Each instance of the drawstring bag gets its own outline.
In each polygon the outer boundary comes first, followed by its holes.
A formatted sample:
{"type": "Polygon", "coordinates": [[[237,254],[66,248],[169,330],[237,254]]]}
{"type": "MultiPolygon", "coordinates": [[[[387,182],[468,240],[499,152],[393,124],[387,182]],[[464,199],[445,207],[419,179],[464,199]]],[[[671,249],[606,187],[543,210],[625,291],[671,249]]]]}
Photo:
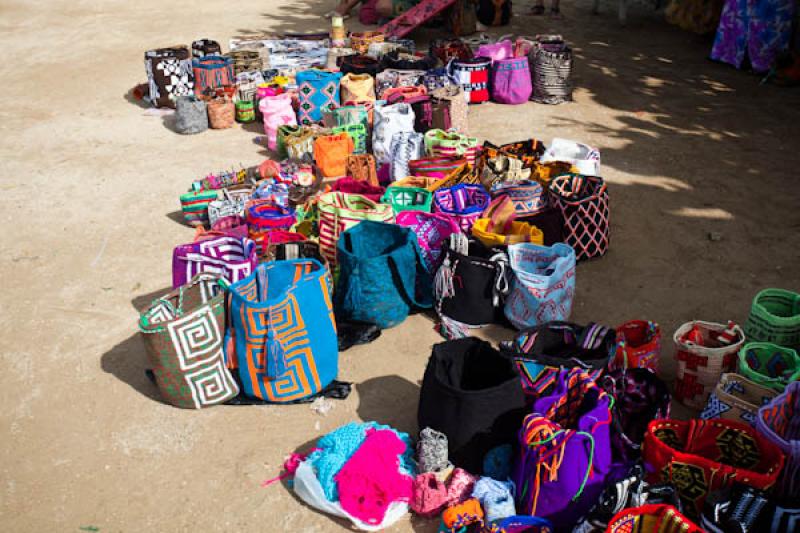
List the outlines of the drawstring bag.
{"type": "Polygon", "coordinates": [[[572,248],[560,242],[550,247],[527,243],[508,245],[509,262],[511,269],[511,287],[505,302],[504,312],[509,321],[518,329],[530,328],[547,322],[567,320],[570,316],[575,290],[575,254],[572,248]]]}
{"type": "Polygon", "coordinates": [[[193,59],[192,64],[195,79],[194,90],[196,95],[201,96],[214,89],[226,87],[235,85],[235,79],[233,71],[233,60],[224,56],[216,55],[209,55],[201,58],[193,59]]]}
{"type": "Polygon", "coordinates": [[[502,184],[491,189],[492,194],[496,201],[503,198],[508,198],[511,202],[517,217],[528,217],[540,213],[547,207],[549,202],[547,194],[542,185],[537,182],[524,180],[516,183],[502,184]]]}
{"type": "Polygon", "coordinates": [[[222,98],[215,98],[208,102],[207,106],[209,125],[211,129],[225,129],[230,128],[234,125],[235,119],[235,107],[233,103],[230,99],[224,97],[222,98]]]}
{"type": "Polygon", "coordinates": [[[740,349],[738,356],[738,372],[755,382],[781,393],[789,383],[800,379],[800,357],[795,350],[778,346],[770,343],[749,342],[740,349]]]}
{"type": "Polygon", "coordinates": [[[624,509],[615,515],[608,524],[606,533],[630,533],[634,531],[695,533],[702,533],[706,531],[700,528],[673,506],[668,504],[647,504],[637,507],[624,509]]]}
{"type": "Polygon", "coordinates": [[[155,377],[156,384],[165,400],[178,407],[197,409],[223,403],[237,396],[239,389],[226,365],[223,349],[225,326],[225,305],[221,277],[208,273],[199,273],[186,284],[152,302],[150,306],[139,318],[139,328],[155,377]]]}
{"type": "Polygon", "coordinates": [[[625,323],[616,328],[617,343],[616,354],[610,368],[614,369],[641,368],[647,369],[655,373],[658,373],[658,364],[661,352],[661,331],[659,325],[651,321],[634,320],[625,323]]]}
{"type": "Polygon", "coordinates": [[[343,74],[366,74],[375,77],[381,69],[381,65],[379,61],[374,58],[364,55],[348,55],[342,58],[340,66],[340,72],[343,74]]]}
{"type": "Polygon", "coordinates": [[[496,60],[492,65],[491,91],[493,100],[499,103],[517,105],[527,102],[531,94],[531,76],[527,57],[510,57],[504,59],[496,60]]]}
{"type": "Polygon", "coordinates": [[[350,32],[350,45],[358,54],[366,54],[370,44],[384,42],[385,36],[381,31],[367,31],[365,32],[350,32]]]}
{"type": "Polygon", "coordinates": [[[572,80],[573,52],[560,36],[537,36],[536,40],[529,56],[529,60],[532,83],[532,89],[531,100],[539,103],[550,104],[559,104],[565,102],[572,101],[572,80]]]}
{"type": "Polygon", "coordinates": [[[565,242],[574,248],[578,260],[601,256],[606,253],[609,243],[609,225],[610,217],[609,198],[606,184],[602,178],[575,174],[565,174],[554,179],[550,184],[549,190],[555,205],[561,212],[564,220],[565,242]]]}
{"type": "Polygon", "coordinates": [[[376,324],[381,329],[392,327],[404,321],[412,310],[430,308],[431,278],[424,265],[419,247],[414,234],[411,230],[389,223],[365,221],[342,232],[337,245],[337,254],[339,270],[335,294],[336,316],[340,319],[376,324]]]}
{"type": "Polygon", "coordinates": [[[453,233],[443,246],[442,261],[434,278],[434,297],[437,313],[440,317],[442,334],[448,338],[462,337],[468,334],[468,329],[504,322],[503,301],[509,290],[510,278],[507,255],[503,252],[488,249],[478,241],[468,240],[462,233],[453,233]]]}
{"type": "Polygon", "coordinates": [[[351,155],[346,158],[346,175],[351,177],[356,180],[365,182],[373,186],[379,186],[376,168],[376,164],[374,156],[370,154],[363,154],[359,155],[351,155]]]}
{"type": "Polygon", "coordinates": [[[208,205],[219,197],[215,190],[197,190],[182,194],[179,198],[184,219],[188,225],[195,227],[205,225],[208,221],[208,205]]]}
{"type": "Polygon", "coordinates": [[[517,511],[550,520],[557,530],[568,529],[595,504],[605,488],[606,477],[612,465],[611,446],[612,398],[596,384],[590,375],[580,369],[560,370],[555,377],[556,385],[552,392],[538,397],[534,402],[531,414],[526,416],[519,431],[520,452],[514,466],[512,478],[516,486],[517,511]]]}
{"type": "Polygon", "coordinates": [[[230,287],[230,313],[229,346],[233,346],[233,353],[227,354],[236,360],[243,391],[249,397],[276,403],[292,402],[318,393],[335,379],[338,369],[338,347],[330,295],[330,282],[326,268],[318,261],[311,258],[261,263],[251,275],[230,287]]]}
{"type": "Polygon", "coordinates": [[[173,288],[177,288],[187,283],[195,276],[200,273],[210,273],[218,275],[228,283],[234,283],[250,275],[258,263],[256,245],[254,241],[248,238],[240,238],[228,236],[217,236],[186,244],[179,245],[174,248],[172,264],[172,278],[173,288]]]}
{"type": "Polygon", "coordinates": [[[430,212],[432,201],[432,193],[424,188],[414,187],[405,187],[389,186],[380,201],[391,205],[396,216],[405,211],[415,211],[430,212]]]}
{"type": "Polygon", "coordinates": [[[322,252],[332,268],[336,266],[336,251],[337,243],[342,232],[365,220],[370,220],[382,222],[391,222],[395,219],[390,205],[380,204],[361,195],[338,192],[324,193],[318,198],[319,222],[319,241],[322,252]]]}
{"type": "Polygon", "coordinates": [[[653,373],[645,369],[633,368],[610,371],[602,376],[598,382],[601,387],[615,399],[612,410],[613,416],[613,425],[611,438],[615,462],[631,467],[641,459],[641,449],[647,427],[651,420],[668,418],[670,414],[671,396],[665,383],[653,373]]]}
{"type": "Polygon", "coordinates": [[[221,48],[219,42],[206,38],[193,41],[191,46],[193,58],[199,58],[211,55],[221,55],[221,48]]]}
{"type": "Polygon", "coordinates": [[[513,48],[511,41],[506,39],[493,43],[489,43],[480,45],[475,52],[475,56],[489,58],[493,63],[499,61],[514,57],[513,48]]]}
{"type": "MultiPolygon", "coordinates": [[[[352,154],[365,154],[367,150],[367,130],[363,124],[348,124],[350,125],[339,126],[332,128],[333,135],[343,133],[349,136],[353,143],[352,154]]],[[[345,161],[345,170],[346,168],[346,159],[345,161]]]]}
{"type": "Polygon", "coordinates": [[[178,96],[187,96],[191,94],[194,86],[194,75],[188,49],[184,46],[147,50],[144,55],[144,63],[148,80],[149,98],[150,103],[156,107],[175,107],[175,102],[178,96]]]}
{"type": "Polygon", "coordinates": [[[787,386],[781,394],[759,409],[756,418],[755,425],[758,432],[767,440],[778,447],[785,455],[785,464],[773,489],[774,494],[785,501],[793,501],[797,502],[800,497],[800,382],[795,381],[787,386]]]}
{"type": "Polygon", "coordinates": [[[394,181],[409,176],[409,162],[423,157],[424,153],[424,139],[422,133],[403,131],[394,134],[390,144],[391,164],[391,180],[394,181]]]}
{"type": "Polygon", "coordinates": [[[375,81],[373,77],[368,74],[355,74],[351,73],[344,75],[341,79],[340,96],[342,103],[350,101],[360,101],[375,100],[375,81]]]}
{"type": "Polygon", "coordinates": [[[724,372],[733,372],[736,367],[736,355],[744,343],[744,334],[740,327],[731,322],[726,325],[700,321],[692,321],[684,324],[677,329],[673,337],[676,348],[677,371],[675,385],[675,396],[678,401],[691,408],[702,409],[706,404],[709,395],[724,372]]]}
{"type": "Polygon", "coordinates": [[[409,104],[405,103],[399,103],[380,107],[376,107],[374,111],[374,124],[372,142],[373,153],[379,165],[391,162],[391,142],[395,134],[403,132],[413,132],[415,118],[414,113],[409,104]]]}
{"type": "Polygon", "coordinates": [[[331,177],[344,176],[346,169],[346,158],[353,153],[354,147],[353,139],[347,133],[340,133],[338,134],[318,137],[314,143],[314,155],[317,166],[325,177],[331,177]]]}
{"type": "Polygon", "coordinates": [[[451,187],[440,188],[435,191],[433,199],[434,211],[453,218],[465,234],[469,234],[474,223],[481,215],[491,201],[489,195],[481,185],[465,184],[459,184],[451,187]]]}
{"type": "Polygon", "coordinates": [[[471,104],[478,104],[489,100],[489,78],[491,59],[483,57],[475,57],[475,58],[464,60],[453,60],[447,65],[448,73],[461,87],[464,93],[465,101],[471,104]]]}
{"type": "Polygon", "coordinates": [[[737,374],[729,373],[724,373],[710,395],[706,406],[698,417],[704,420],[719,418],[755,425],[757,412],[761,406],[767,403],[778,395],[777,391],[763,386],[737,374]]]}
{"type": "Polygon", "coordinates": [[[297,95],[299,103],[297,113],[298,124],[309,125],[322,122],[322,108],[327,105],[338,105],[340,101],[340,80],[343,73],[335,73],[318,70],[306,70],[296,73],[297,95]]]}
{"type": "Polygon", "coordinates": [[[429,427],[447,436],[450,460],[457,466],[476,474],[482,472],[484,455],[495,446],[512,443],[526,411],[525,397],[520,387],[519,378],[511,362],[502,356],[487,342],[474,337],[470,337],[435,344],[426,367],[420,392],[417,420],[419,428],[429,427]]]}
{"type": "Polygon", "coordinates": [[[468,134],[469,129],[468,114],[468,104],[465,98],[463,89],[458,85],[448,85],[448,86],[436,89],[430,92],[432,105],[433,121],[433,128],[447,131],[453,129],[465,135],[468,134]]]}
{"type": "Polygon", "coordinates": [[[615,347],[615,332],[610,328],[594,323],[583,326],[574,323],[553,321],[521,331],[510,341],[500,343],[500,349],[515,361],[519,369],[523,388],[529,396],[535,398],[550,393],[556,384],[559,371],[563,369],[578,369],[586,373],[595,380],[604,372],[613,356],[615,347]]]}
{"type": "Polygon", "coordinates": [[[750,342],[768,342],[800,351],[800,294],[783,289],[769,288],[759,292],[753,300],[750,313],[744,327],[745,334],[750,342]]]}
{"type": "Polygon", "coordinates": [[[464,157],[469,165],[474,165],[479,151],[478,139],[474,137],[470,137],[464,134],[453,131],[447,132],[437,129],[431,129],[425,133],[425,144],[427,155],[455,158],[464,157]]]}
{"type": "Polygon", "coordinates": [[[281,126],[297,126],[296,115],[292,106],[292,96],[288,93],[284,93],[269,97],[263,97],[259,102],[259,109],[262,115],[264,130],[267,137],[267,145],[269,149],[274,151],[278,149],[278,131],[281,126]]]}
{"type": "MultiPolygon", "coordinates": [[[[436,272],[440,263],[442,244],[454,233],[460,233],[460,228],[450,218],[439,214],[408,210],[397,213],[396,224],[403,227],[407,227],[414,232],[421,250],[423,260],[429,272],[436,272]]],[[[400,188],[395,185],[388,190],[400,188]]]]}
{"type": "Polygon", "coordinates": [[[209,126],[206,103],[192,94],[187,96],[180,96],[176,98],[175,103],[176,108],[175,119],[175,128],[178,133],[185,134],[195,134],[203,132],[207,130],[209,126]]]}
{"type": "Polygon", "coordinates": [[[651,421],[645,435],[642,453],[647,472],[647,481],[651,483],[672,483],[677,489],[684,509],[689,515],[700,516],[707,496],[714,492],[728,488],[738,481],[758,489],[767,489],[775,484],[784,464],[784,455],[778,447],[749,425],[728,420],[687,420],[663,419],[651,421]]]}

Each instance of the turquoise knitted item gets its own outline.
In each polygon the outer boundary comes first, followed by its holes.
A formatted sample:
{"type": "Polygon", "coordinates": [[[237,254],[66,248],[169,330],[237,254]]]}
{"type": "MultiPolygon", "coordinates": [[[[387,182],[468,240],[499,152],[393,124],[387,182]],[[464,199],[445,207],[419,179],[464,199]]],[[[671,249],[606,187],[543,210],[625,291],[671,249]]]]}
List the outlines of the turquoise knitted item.
{"type": "Polygon", "coordinates": [[[363,423],[353,422],[342,426],[320,438],[314,451],[307,458],[314,470],[327,499],[332,502],[339,502],[338,488],[334,478],[345,464],[365,440],[367,430],[371,428],[393,430],[406,445],[406,452],[400,456],[400,471],[413,477],[415,473],[415,468],[413,462],[413,447],[412,442],[408,434],[399,432],[388,426],[370,422],[363,423]]]}

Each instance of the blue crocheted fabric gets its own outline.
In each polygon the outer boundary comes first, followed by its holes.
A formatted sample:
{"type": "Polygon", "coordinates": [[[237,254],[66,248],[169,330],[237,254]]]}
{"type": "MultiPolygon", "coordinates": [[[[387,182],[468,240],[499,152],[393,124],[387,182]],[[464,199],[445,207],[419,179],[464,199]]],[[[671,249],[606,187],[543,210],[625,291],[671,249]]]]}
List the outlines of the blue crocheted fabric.
{"type": "Polygon", "coordinates": [[[371,428],[378,430],[392,430],[406,445],[406,452],[400,456],[400,471],[413,477],[416,473],[413,461],[413,448],[411,439],[407,433],[399,432],[388,426],[371,422],[361,423],[353,422],[340,427],[319,439],[316,450],[309,455],[307,459],[313,467],[327,499],[333,503],[339,500],[338,487],[334,479],[336,475],[365,440],[367,430],[371,428]]]}

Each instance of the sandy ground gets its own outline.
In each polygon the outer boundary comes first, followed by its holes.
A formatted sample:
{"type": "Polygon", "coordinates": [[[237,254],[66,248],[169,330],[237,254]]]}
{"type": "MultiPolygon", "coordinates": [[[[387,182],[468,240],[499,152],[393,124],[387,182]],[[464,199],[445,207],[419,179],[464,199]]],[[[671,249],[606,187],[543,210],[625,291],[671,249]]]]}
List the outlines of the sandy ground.
{"type": "MultiPolygon", "coordinates": [[[[308,30],[325,28],[318,15],[333,6],[332,1],[234,2],[87,0],[33,2],[0,0],[0,44],[7,55],[2,65],[4,104],[0,113],[0,202],[4,231],[0,232],[0,336],[3,340],[0,385],[0,523],[2,531],[142,531],[331,530],[343,525],[305,507],[282,485],[260,488],[261,481],[277,474],[284,456],[349,420],[376,420],[413,433],[419,384],[431,345],[439,340],[426,317],[414,316],[370,345],[350,350],[341,357],[340,378],[356,383],[354,393],[323,418],[307,406],[218,407],[197,413],[166,406],[144,376],[145,356],[136,329],[137,310],[169,286],[171,248],[192,238],[192,230],[179,223],[177,196],[198,176],[230,165],[259,163],[266,153],[252,141],[258,132],[239,128],[182,138],[125,96],[131,86],[145,79],[141,54],[147,49],[209,36],[225,43],[230,35],[263,30],[308,30]]],[[[600,146],[612,200],[612,246],[606,258],[581,265],[573,319],[615,325],[633,317],[657,320],[669,337],[679,323],[692,318],[744,320],[755,291],[772,285],[800,290],[798,188],[800,100],[799,92],[759,85],[756,77],[705,60],[711,43],[666,25],[647,5],[633,6],[626,31],[619,27],[611,4],[592,17],[588,0],[562,5],[567,20],[555,23],[520,15],[506,31],[533,34],[557,29],[574,42],[577,55],[575,103],[553,107],[531,104],[513,108],[487,104],[472,109],[470,120],[476,135],[496,142],[562,136],[600,146]]],[[[407,519],[394,529],[431,529],[434,524],[407,519]]],[[[665,375],[672,373],[672,344],[665,340],[665,375]]]]}

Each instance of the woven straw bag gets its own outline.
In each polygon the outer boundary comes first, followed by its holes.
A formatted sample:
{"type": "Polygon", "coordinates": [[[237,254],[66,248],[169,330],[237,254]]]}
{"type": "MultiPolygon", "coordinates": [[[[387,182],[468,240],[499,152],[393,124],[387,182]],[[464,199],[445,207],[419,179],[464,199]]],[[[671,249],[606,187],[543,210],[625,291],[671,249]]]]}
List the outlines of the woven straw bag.
{"type": "Polygon", "coordinates": [[[744,333],[738,325],[727,326],[722,324],[700,321],[692,321],[684,324],[676,330],[673,339],[676,346],[677,373],[675,387],[675,398],[683,404],[698,410],[704,408],[710,394],[716,386],[722,374],[735,371],[736,355],[744,342],[744,333]],[[722,345],[716,339],[729,328],[733,330],[734,340],[730,344],[722,345]],[[696,326],[703,337],[702,341],[705,345],[685,338],[696,326]]]}
{"type": "Polygon", "coordinates": [[[317,204],[319,213],[319,240],[322,253],[332,267],[336,265],[336,247],[339,236],[342,232],[364,220],[370,220],[382,222],[394,222],[394,216],[391,205],[374,202],[360,195],[348,194],[337,192],[330,192],[320,196],[317,204]]]}

